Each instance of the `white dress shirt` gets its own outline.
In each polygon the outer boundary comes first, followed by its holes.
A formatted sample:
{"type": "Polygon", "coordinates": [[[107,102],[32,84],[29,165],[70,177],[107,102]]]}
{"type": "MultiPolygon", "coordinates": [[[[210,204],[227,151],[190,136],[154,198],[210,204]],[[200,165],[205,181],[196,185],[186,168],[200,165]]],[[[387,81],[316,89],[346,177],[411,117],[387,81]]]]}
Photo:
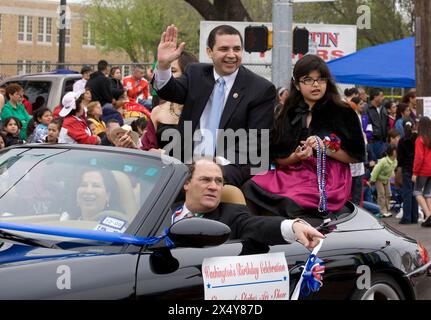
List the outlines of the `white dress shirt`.
{"type": "MultiPolygon", "coordinates": [[[[293,230],[293,224],[299,220],[299,219],[291,220],[292,219],[287,219],[283,221],[280,223],[281,233],[285,241],[288,242],[296,241],[298,239],[297,238],[293,230]]],[[[184,204],[181,210],[177,210],[174,214],[172,218],[172,223],[174,223],[184,218],[188,214],[190,213],[190,210],[187,208],[185,204],[184,204]]],[[[300,220],[303,223],[307,224],[304,220],[300,220]]]]}
{"type": "MultiPolygon", "coordinates": [[[[155,73],[155,85],[157,90],[161,89],[165,86],[172,76],[172,73],[170,68],[166,70],[160,70],[156,68],[155,73]]],[[[201,139],[200,141],[196,142],[194,150],[194,155],[200,155],[203,153],[208,156],[214,156],[214,150],[205,150],[204,145],[205,133],[208,133],[208,131],[199,131],[201,139]]],[[[223,76],[225,83],[225,96],[223,109],[229,96],[231,90],[238,74],[239,69],[227,76],[223,76]]],[[[199,129],[206,129],[204,127],[208,118],[210,114],[210,110],[214,94],[214,88],[210,97],[207,102],[203,112],[200,118],[199,129]]],[[[215,69],[213,69],[213,72],[215,83],[221,76],[216,73],[215,69]]],[[[223,163],[224,158],[220,157],[223,163]]]]}

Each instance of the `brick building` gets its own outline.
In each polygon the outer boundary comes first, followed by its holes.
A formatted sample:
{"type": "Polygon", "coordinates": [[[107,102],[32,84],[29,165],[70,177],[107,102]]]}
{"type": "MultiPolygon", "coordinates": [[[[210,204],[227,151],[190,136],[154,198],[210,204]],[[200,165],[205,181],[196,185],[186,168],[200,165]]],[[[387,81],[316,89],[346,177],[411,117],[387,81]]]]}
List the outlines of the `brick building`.
{"type": "MultiPolygon", "coordinates": [[[[59,5],[60,1],[38,0],[0,0],[0,77],[5,77],[22,73],[49,71],[58,60],[58,37],[59,5]]],[[[79,70],[81,64],[94,64],[102,58],[112,64],[123,63],[131,63],[126,53],[117,52],[103,53],[95,44],[94,33],[91,29],[91,25],[85,19],[85,5],[68,0],[68,28],[66,32],[66,52],[65,63],[76,64],[72,69],[79,70]]],[[[126,74],[129,70],[123,70],[126,74]]]]}

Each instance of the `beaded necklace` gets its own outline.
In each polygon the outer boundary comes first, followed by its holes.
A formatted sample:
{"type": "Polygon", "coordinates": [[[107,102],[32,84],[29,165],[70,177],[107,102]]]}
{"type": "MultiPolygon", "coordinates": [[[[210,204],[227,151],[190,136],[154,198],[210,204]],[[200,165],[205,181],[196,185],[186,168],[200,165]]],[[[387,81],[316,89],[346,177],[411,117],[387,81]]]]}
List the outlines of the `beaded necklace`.
{"type": "Polygon", "coordinates": [[[322,141],[319,136],[315,136],[317,144],[317,176],[319,193],[320,195],[318,211],[322,213],[327,213],[327,205],[326,182],[326,145],[322,143],[322,141]],[[321,144],[323,144],[323,151],[321,145],[321,144]]]}

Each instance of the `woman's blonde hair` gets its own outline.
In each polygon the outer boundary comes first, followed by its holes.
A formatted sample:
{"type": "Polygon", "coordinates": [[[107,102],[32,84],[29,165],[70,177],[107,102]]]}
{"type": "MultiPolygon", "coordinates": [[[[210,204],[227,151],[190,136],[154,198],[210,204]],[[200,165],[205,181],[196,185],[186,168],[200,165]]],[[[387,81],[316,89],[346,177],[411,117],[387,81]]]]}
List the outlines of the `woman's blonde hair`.
{"type": "Polygon", "coordinates": [[[88,116],[89,115],[93,116],[93,112],[95,108],[99,105],[101,105],[99,101],[92,101],[94,102],[90,102],[87,107],[88,112],[88,116]]]}

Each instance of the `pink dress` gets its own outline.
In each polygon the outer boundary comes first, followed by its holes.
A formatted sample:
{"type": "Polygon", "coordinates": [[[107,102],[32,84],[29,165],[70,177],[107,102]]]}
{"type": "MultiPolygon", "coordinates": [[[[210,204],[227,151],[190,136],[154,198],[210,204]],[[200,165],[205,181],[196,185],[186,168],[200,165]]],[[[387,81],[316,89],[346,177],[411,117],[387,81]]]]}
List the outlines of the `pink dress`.
{"type": "MultiPolygon", "coordinates": [[[[253,177],[252,181],[261,188],[272,194],[288,198],[292,200],[305,209],[316,209],[319,204],[319,193],[317,181],[317,171],[316,167],[317,163],[316,158],[313,157],[309,159],[289,166],[279,166],[274,170],[268,171],[264,174],[253,177]]],[[[328,200],[328,211],[333,212],[340,210],[348,200],[350,196],[351,186],[352,180],[349,166],[333,159],[327,158],[326,189],[328,200]]]]}

